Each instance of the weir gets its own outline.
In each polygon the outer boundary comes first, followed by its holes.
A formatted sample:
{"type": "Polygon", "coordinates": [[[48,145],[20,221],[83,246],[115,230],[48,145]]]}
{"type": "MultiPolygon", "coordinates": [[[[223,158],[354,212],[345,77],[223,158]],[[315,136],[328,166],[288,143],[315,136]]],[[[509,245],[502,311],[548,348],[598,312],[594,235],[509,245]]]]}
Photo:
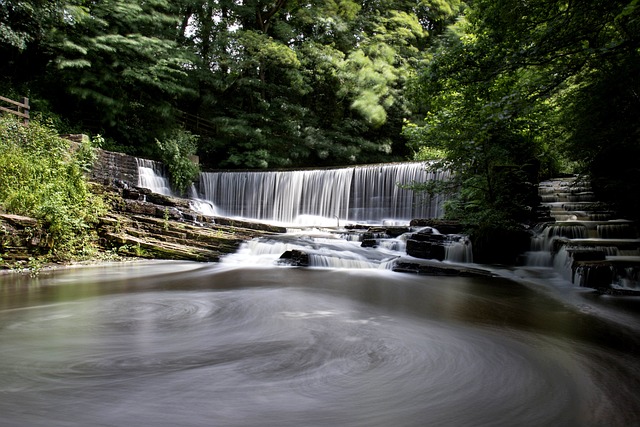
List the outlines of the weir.
{"type": "Polygon", "coordinates": [[[428,172],[426,163],[405,163],[359,166],[343,168],[316,170],[239,172],[211,172],[201,174],[198,193],[200,198],[211,202],[222,215],[285,223],[298,224],[336,225],[340,222],[383,223],[406,222],[414,218],[431,218],[442,217],[444,197],[425,198],[411,190],[402,188],[398,184],[409,184],[413,182],[440,181],[450,179],[449,171],[428,172]]]}
{"type": "MultiPolygon", "coordinates": [[[[226,171],[201,173],[198,184],[192,187],[191,196],[195,208],[203,207],[202,213],[206,214],[298,225],[340,226],[350,222],[384,224],[406,223],[415,218],[437,218],[443,215],[444,196],[429,197],[401,186],[416,182],[443,181],[450,179],[449,171],[427,172],[428,164],[421,162],[368,165],[328,169],[273,171],[226,171]]],[[[160,194],[171,195],[170,185],[161,163],[143,159],[137,159],[139,171],[138,185],[160,194]]]]}
{"type": "MultiPolygon", "coordinates": [[[[273,264],[287,251],[301,254],[305,258],[293,260],[298,265],[318,267],[392,269],[396,266],[392,261],[406,254],[419,258],[460,263],[471,263],[473,258],[470,242],[466,236],[455,234],[441,234],[435,229],[423,226],[409,227],[411,219],[428,219],[442,216],[444,197],[425,198],[401,185],[434,180],[448,180],[450,175],[448,171],[428,172],[426,163],[412,162],[314,170],[239,172],[211,172],[201,174],[199,184],[192,187],[190,205],[191,209],[209,217],[239,217],[244,219],[284,224],[288,231],[286,236],[258,239],[245,243],[236,254],[225,259],[227,263],[273,264]],[[322,235],[313,235],[315,227],[326,228],[322,235]],[[384,226],[373,231],[379,224],[384,226]]],[[[140,160],[139,165],[140,185],[156,192],[165,192],[168,186],[161,164],[140,160]]]]}

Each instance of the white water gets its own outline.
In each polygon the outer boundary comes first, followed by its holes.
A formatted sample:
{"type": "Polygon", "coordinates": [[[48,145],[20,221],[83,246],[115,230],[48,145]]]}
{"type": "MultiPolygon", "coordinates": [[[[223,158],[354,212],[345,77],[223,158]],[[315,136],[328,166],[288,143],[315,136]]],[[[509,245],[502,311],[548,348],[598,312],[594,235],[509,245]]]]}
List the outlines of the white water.
{"type": "Polygon", "coordinates": [[[588,282],[587,278],[591,272],[592,267],[575,264],[573,252],[577,252],[595,255],[594,260],[598,261],[597,255],[601,254],[601,261],[610,263],[612,279],[611,287],[626,290],[640,290],[637,266],[640,262],[640,239],[636,238],[632,222],[622,219],[610,220],[611,212],[603,211],[586,187],[580,186],[572,177],[564,180],[553,180],[541,183],[539,193],[543,201],[542,205],[550,208],[550,215],[557,221],[541,225],[531,243],[531,251],[526,254],[526,265],[532,267],[552,267],[564,280],[579,286],[588,282]]]}
{"type": "Polygon", "coordinates": [[[425,163],[402,163],[398,164],[374,165],[322,170],[277,171],[259,172],[226,172],[202,173],[200,180],[200,196],[214,204],[222,215],[290,224],[319,225],[339,225],[349,222],[374,223],[389,223],[406,222],[414,218],[432,218],[442,216],[444,199],[439,197],[427,200],[410,190],[403,189],[397,184],[407,184],[432,180],[447,180],[450,176],[448,172],[427,173],[425,163]]]}
{"type": "Polygon", "coordinates": [[[169,179],[165,177],[162,164],[151,160],[136,158],[136,160],[138,167],[138,187],[150,189],[152,192],[165,195],[173,195],[170,184],[169,179]]]}
{"type": "MultiPolygon", "coordinates": [[[[222,258],[221,264],[246,267],[253,266],[272,266],[283,262],[280,258],[286,251],[299,251],[309,256],[309,267],[343,269],[370,269],[389,270],[393,269],[395,261],[421,261],[406,255],[406,237],[419,229],[413,230],[396,238],[382,237],[376,238],[376,247],[363,247],[361,243],[363,236],[362,232],[311,228],[310,229],[290,230],[287,234],[257,238],[242,244],[239,250],[222,258]]],[[[464,264],[473,262],[471,245],[463,235],[447,242],[444,261],[430,260],[433,265],[458,263],[464,264]]]]}
{"type": "MultiPolygon", "coordinates": [[[[335,227],[355,222],[394,225],[405,225],[413,218],[435,218],[443,216],[444,196],[426,197],[411,190],[401,188],[400,184],[418,182],[449,180],[449,172],[426,172],[426,164],[413,162],[316,170],[248,172],[217,172],[200,174],[199,191],[194,186],[191,190],[191,208],[204,215],[236,217],[292,225],[335,227]]],[[[145,159],[137,159],[139,175],[138,186],[149,189],[156,194],[173,195],[161,163],[145,159]]]]}
{"type": "MultiPolygon", "coordinates": [[[[286,236],[258,239],[244,244],[240,251],[226,258],[224,262],[240,265],[273,265],[285,251],[298,250],[308,255],[310,266],[336,268],[375,269],[392,269],[392,260],[405,255],[406,234],[394,239],[376,235],[376,248],[362,247],[363,233],[355,231],[350,232],[341,227],[352,221],[380,223],[389,226],[406,225],[410,219],[440,216],[442,212],[442,199],[436,198],[425,203],[412,191],[399,188],[399,183],[407,184],[416,181],[449,179],[449,173],[427,173],[423,162],[352,167],[337,169],[276,172],[226,172],[202,174],[200,187],[205,189],[203,197],[199,197],[195,185],[191,190],[190,208],[207,216],[233,216],[287,224],[291,226],[286,236]]],[[[164,178],[162,164],[138,158],[141,186],[158,193],[171,195],[168,180],[164,178]]],[[[465,236],[451,236],[445,249],[445,261],[470,264],[473,260],[471,245],[465,236]]]]}

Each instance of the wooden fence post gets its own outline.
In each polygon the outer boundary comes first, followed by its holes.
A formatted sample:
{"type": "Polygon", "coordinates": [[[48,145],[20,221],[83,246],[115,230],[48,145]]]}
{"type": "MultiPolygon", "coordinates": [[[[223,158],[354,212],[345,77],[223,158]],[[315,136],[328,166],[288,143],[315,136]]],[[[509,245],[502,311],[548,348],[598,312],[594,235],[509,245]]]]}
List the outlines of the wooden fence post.
{"type": "Polygon", "coordinates": [[[21,112],[24,114],[23,121],[25,125],[29,124],[30,117],[30,113],[29,100],[27,97],[23,97],[23,103],[22,107],[19,107],[19,111],[22,110],[21,112]]]}
{"type": "Polygon", "coordinates": [[[16,115],[20,117],[25,125],[29,125],[30,113],[29,115],[30,108],[29,103],[29,99],[25,97],[22,99],[22,103],[0,96],[0,101],[3,101],[14,106],[13,109],[0,106],[0,111],[8,112],[8,113],[16,115]]]}

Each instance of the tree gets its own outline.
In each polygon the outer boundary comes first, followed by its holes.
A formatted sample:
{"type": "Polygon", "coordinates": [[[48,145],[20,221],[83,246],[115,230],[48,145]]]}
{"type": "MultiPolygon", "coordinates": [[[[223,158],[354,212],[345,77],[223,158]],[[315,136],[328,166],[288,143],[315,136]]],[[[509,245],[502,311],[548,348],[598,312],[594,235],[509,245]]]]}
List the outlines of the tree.
{"type": "Polygon", "coordinates": [[[478,0],[471,3],[457,22],[450,26],[415,83],[426,120],[406,128],[416,152],[425,145],[445,150],[445,163],[455,169],[459,199],[450,214],[471,222],[470,227],[482,227],[484,216],[497,224],[519,224],[532,201],[527,195],[527,182],[537,182],[536,166],[541,165],[541,174],[557,172],[563,156],[582,163],[595,179],[596,166],[602,163],[603,150],[596,148],[603,144],[610,147],[616,134],[637,135],[637,128],[630,116],[637,106],[633,88],[637,81],[637,1],[582,1],[568,2],[553,0],[525,3],[518,0],[478,0]],[[620,95],[608,98],[606,113],[598,104],[609,89],[620,95]],[[604,133],[593,128],[602,126],[610,130],[606,140],[595,141],[604,133]],[[624,120],[611,119],[611,111],[623,112],[624,120]],[[584,139],[584,129],[591,135],[584,139]]]}
{"type": "Polygon", "coordinates": [[[12,59],[3,67],[14,86],[28,85],[35,95],[34,107],[41,105],[77,122],[85,129],[103,130],[122,144],[132,146],[152,143],[154,138],[172,127],[175,114],[175,99],[189,91],[186,80],[192,57],[179,49],[175,40],[178,21],[169,1],[109,0],[98,2],[82,0],[43,2],[33,0],[25,3],[11,1],[3,2],[2,12],[10,19],[11,27],[4,26],[0,46],[12,59]],[[46,99],[49,105],[42,103],[39,99],[46,99]]]}
{"type": "Polygon", "coordinates": [[[6,0],[0,4],[0,14],[10,24],[0,27],[0,50],[10,60],[0,65],[0,73],[9,77],[5,86],[31,98],[35,109],[57,115],[68,121],[65,127],[77,131],[98,131],[127,151],[146,155],[157,154],[155,139],[162,140],[183,129],[199,136],[198,152],[202,162],[210,167],[270,167],[315,166],[404,160],[408,153],[401,131],[403,120],[413,110],[404,87],[424,55],[423,49],[456,13],[460,0],[355,1],[351,0],[173,0],[106,0],[98,2],[86,0],[26,1],[6,0]]]}
{"type": "Polygon", "coordinates": [[[200,155],[204,162],[226,167],[272,167],[326,165],[402,160],[407,153],[401,136],[402,118],[408,114],[409,106],[403,87],[422,54],[419,47],[425,44],[427,19],[424,13],[422,22],[417,16],[415,2],[360,2],[341,0],[337,1],[259,1],[213,5],[211,16],[215,17],[216,31],[206,31],[204,20],[198,20],[191,41],[196,51],[208,53],[198,66],[201,91],[188,114],[207,118],[206,126],[190,128],[192,132],[202,134],[200,155]]]}

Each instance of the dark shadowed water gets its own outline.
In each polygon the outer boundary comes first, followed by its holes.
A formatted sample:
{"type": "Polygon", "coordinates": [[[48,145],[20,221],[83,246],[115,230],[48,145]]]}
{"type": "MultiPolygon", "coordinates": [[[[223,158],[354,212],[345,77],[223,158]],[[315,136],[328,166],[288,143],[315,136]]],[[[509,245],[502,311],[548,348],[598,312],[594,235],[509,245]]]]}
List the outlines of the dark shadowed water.
{"type": "Polygon", "coordinates": [[[244,268],[173,261],[85,268],[45,273],[34,279],[24,276],[0,276],[0,426],[627,426],[640,424],[640,361],[637,331],[583,312],[525,286],[504,279],[438,278],[407,275],[380,270],[304,269],[285,267],[244,268]]]}

